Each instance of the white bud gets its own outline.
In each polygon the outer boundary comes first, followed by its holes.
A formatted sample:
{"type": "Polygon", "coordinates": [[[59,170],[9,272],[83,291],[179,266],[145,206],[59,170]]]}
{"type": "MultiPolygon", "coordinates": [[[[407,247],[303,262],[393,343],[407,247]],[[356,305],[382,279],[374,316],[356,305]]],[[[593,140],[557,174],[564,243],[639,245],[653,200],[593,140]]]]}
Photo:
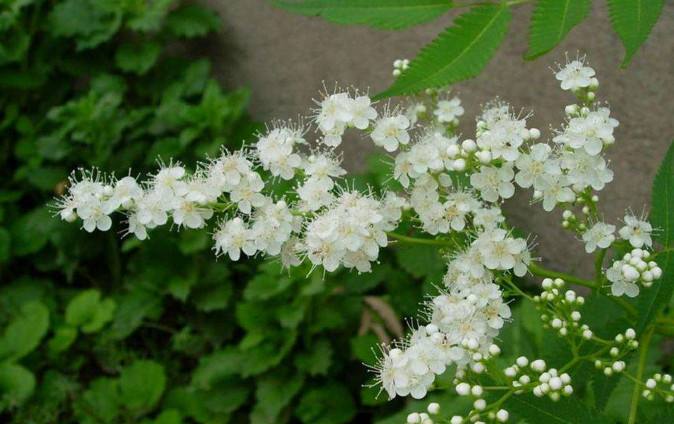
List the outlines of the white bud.
{"type": "Polygon", "coordinates": [[[457,171],[461,171],[465,170],[466,166],[466,162],[464,159],[460,158],[455,160],[454,160],[452,164],[453,169],[457,171]]]}
{"type": "Polygon", "coordinates": [[[454,144],[451,145],[446,148],[446,153],[449,158],[454,158],[459,155],[460,151],[460,147],[458,145],[454,144]]]}
{"type": "Polygon", "coordinates": [[[542,372],[546,370],[546,365],[545,361],[541,359],[537,359],[532,362],[531,363],[530,367],[534,370],[538,372],[542,372]]]}
{"type": "Polygon", "coordinates": [[[488,349],[489,353],[493,356],[496,356],[500,354],[501,352],[501,351],[498,345],[494,344],[491,344],[488,349]]]}
{"type": "Polygon", "coordinates": [[[474,140],[471,139],[467,139],[462,142],[461,146],[463,150],[469,153],[470,153],[474,152],[477,148],[477,146],[474,140]]]}
{"type": "Polygon", "coordinates": [[[645,384],[647,388],[652,389],[654,389],[655,388],[657,384],[655,380],[651,378],[652,379],[648,379],[645,384]]]}
{"type": "Polygon", "coordinates": [[[473,404],[474,409],[481,411],[485,409],[486,407],[486,401],[483,399],[477,399],[473,404]]]}
{"type": "Polygon", "coordinates": [[[470,393],[471,389],[470,385],[468,383],[462,382],[463,383],[459,383],[456,387],[456,391],[458,395],[462,396],[466,396],[470,393]]]}
{"type": "Polygon", "coordinates": [[[562,382],[560,378],[558,377],[552,377],[549,381],[548,383],[551,389],[551,390],[556,391],[562,388],[562,382]]]}
{"type": "Polygon", "coordinates": [[[508,421],[509,415],[508,411],[504,409],[500,409],[496,414],[496,418],[499,422],[503,423],[508,421]]]}
{"type": "Polygon", "coordinates": [[[536,128],[533,128],[529,129],[529,137],[534,140],[540,138],[541,133],[539,132],[541,131],[536,128]]]}
{"type": "Polygon", "coordinates": [[[521,356],[516,359],[517,366],[524,367],[528,365],[529,363],[528,359],[526,357],[522,356],[521,356]]]}
{"type": "Polygon", "coordinates": [[[625,332],[625,337],[629,340],[631,340],[635,338],[636,337],[636,333],[634,329],[632,328],[628,328],[625,332]]]}
{"type": "Polygon", "coordinates": [[[478,159],[482,164],[486,164],[490,163],[492,159],[492,155],[490,151],[484,150],[476,152],[476,156],[478,159]]]}
{"type": "Polygon", "coordinates": [[[432,415],[435,415],[439,413],[440,407],[439,403],[435,402],[431,402],[428,406],[427,409],[428,413],[432,415]]]}
{"type": "Polygon", "coordinates": [[[482,395],[483,393],[483,388],[479,385],[473,385],[471,389],[471,394],[474,396],[478,397],[482,395]]]}
{"type": "Polygon", "coordinates": [[[415,412],[408,414],[406,422],[407,421],[408,424],[417,424],[421,423],[421,418],[419,413],[415,412]]]}
{"type": "Polygon", "coordinates": [[[569,115],[576,114],[578,111],[578,105],[574,104],[572,105],[567,105],[565,108],[565,113],[569,115]]]}
{"type": "Polygon", "coordinates": [[[571,317],[573,321],[579,321],[581,319],[581,315],[580,312],[576,311],[574,311],[571,313],[571,317]]]}
{"type": "Polygon", "coordinates": [[[450,420],[450,424],[462,424],[463,420],[464,419],[460,416],[456,415],[454,417],[453,415],[451,419],[450,420]]]}

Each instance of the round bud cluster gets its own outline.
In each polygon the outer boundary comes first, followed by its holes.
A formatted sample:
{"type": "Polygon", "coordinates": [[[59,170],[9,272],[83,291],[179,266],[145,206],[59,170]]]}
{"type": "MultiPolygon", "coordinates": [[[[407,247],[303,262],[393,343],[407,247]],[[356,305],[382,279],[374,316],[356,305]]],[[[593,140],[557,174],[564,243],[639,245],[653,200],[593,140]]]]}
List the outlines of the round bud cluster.
{"type": "Polygon", "coordinates": [[[623,372],[626,367],[626,363],[622,360],[629,352],[638,348],[639,344],[636,338],[636,333],[634,329],[628,328],[624,333],[620,333],[615,336],[614,341],[616,345],[611,347],[608,351],[610,358],[605,360],[597,359],[594,362],[595,368],[604,370],[603,372],[606,376],[610,376],[614,374],[623,372]]]}
{"type": "Polygon", "coordinates": [[[573,388],[571,385],[571,377],[566,373],[559,374],[555,368],[550,368],[548,371],[541,373],[538,379],[539,383],[538,385],[534,387],[532,392],[535,396],[540,397],[547,395],[552,401],[558,401],[561,395],[570,396],[573,392],[573,388]]]}
{"type": "Polygon", "coordinates": [[[666,374],[656,373],[645,382],[645,388],[642,393],[643,397],[649,400],[654,400],[656,395],[660,396],[668,403],[674,402],[674,388],[673,379],[670,374],[666,374]]]}
{"type": "Polygon", "coordinates": [[[408,415],[406,421],[407,424],[433,424],[434,422],[430,416],[439,414],[440,409],[440,405],[436,402],[430,402],[427,407],[427,412],[413,412],[408,415]]]}
{"type": "Polygon", "coordinates": [[[393,68],[394,68],[392,73],[394,77],[396,77],[400,76],[403,71],[408,69],[410,61],[407,59],[398,59],[393,62],[393,68]]]}
{"type": "Polygon", "coordinates": [[[541,317],[544,323],[544,328],[551,328],[558,332],[561,336],[567,336],[570,332],[574,333],[579,333],[583,338],[588,339],[592,338],[592,333],[588,326],[580,323],[581,313],[576,309],[584,304],[584,298],[578,295],[572,290],[563,290],[565,286],[564,280],[547,278],[542,281],[543,292],[539,295],[534,297],[534,300],[537,304],[537,309],[542,312],[541,317]]]}
{"type": "Polygon", "coordinates": [[[625,254],[621,260],[614,261],[612,265],[606,272],[606,278],[612,283],[611,288],[612,294],[616,296],[620,296],[624,294],[630,297],[635,297],[639,292],[639,284],[647,288],[651,286],[654,280],[661,278],[662,274],[662,270],[655,261],[649,260],[651,255],[649,251],[638,248],[634,248],[631,252],[625,254]]]}

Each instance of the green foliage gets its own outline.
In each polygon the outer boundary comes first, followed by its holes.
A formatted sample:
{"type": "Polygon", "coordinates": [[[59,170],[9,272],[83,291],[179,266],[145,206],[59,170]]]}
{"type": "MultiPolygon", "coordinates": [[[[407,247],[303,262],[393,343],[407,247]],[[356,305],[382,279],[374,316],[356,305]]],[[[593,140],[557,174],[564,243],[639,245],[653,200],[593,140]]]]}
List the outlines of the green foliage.
{"type": "Polygon", "coordinates": [[[529,48],[525,58],[532,59],[542,55],[551,50],[564,39],[571,29],[585,19],[589,12],[591,5],[591,0],[537,0],[535,8],[531,20],[529,36],[529,48]]]}
{"type": "MultiPolygon", "coordinates": [[[[378,94],[378,98],[407,94],[414,94],[430,88],[438,88],[477,76],[491,60],[505,36],[511,14],[509,10],[534,0],[523,0],[466,3],[445,0],[270,0],[273,4],[288,11],[304,15],[319,16],[339,24],[367,25],[375,28],[397,30],[427,22],[449,11],[467,6],[472,7],[469,11],[458,16],[452,25],[446,29],[428,45],[424,46],[410,64],[410,68],[401,74],[387,90],[378,94]]],[[[523,55],[527,59],[534,59],[552,50],[563,41],[572,28],[579,24],[587,17],[592,6],[591,0],[536,0],[534,11],[531,16],[528,51],[523,55]]],[[[627,66],[638,49],[646,40],[662,12],[664,0],[607,0],[613,29],[624,43],[626,53],[621,66],[627,66]]]]}
{"type": "MultiPolygon", "coordinates": [[[[47,203],[64,189],[70,169],[97,166],[125,174],[154,168],[156,158],[180,157],[189,168],[205,155],[215,155],[223,145],[236,149],[260,127],[244,114],[248,96],[246,90],[226,91],[212,78],[209,61],[194,55],[182,56],[194,42],[220,28],[218,15],[196,4],[172,0],[95,1],[91,0],[14,1],[0,9],[0,37],[22,43],[2,43],[0,54],[0,146],[0,304],[0,421],[10,423],[75,423],[94,424],[127,422],[154,424],[251,422],[256,423],[373,421],[376,414],[374,395],[361,399],[362,387],[371,377],[360,361],[374,363],[371,348],[382,340],[374,333],[389,339],[399,335],[402,319],[416,311],[425,281],[439,278],[437,273],[420,273],[394,248],[369,276],[343,272],[327,276],[303,268],[287,273],[276,262],[215,260],[211,250],[213,228],[188,232],[156,231],[143,243],[111,233],[88,234],[55,218],[47,203]]],[[[358,180],[379,190],[388,178],[380,165],[358,180]]],[[[401,408],[401,403],[393,403],[387,413],[401,408]]]]}
{"type": "Polygon", "coordinates": [[[506,7],[494,5],[478,6],[457,18],[453,25],[422,49],[416,58],[411,62],[409,67],[394,83],[389,89],[379,95],[379,97],[415,93],[427,88],[437,88],[478,75],[486,65],[504,38],[511,17],[510,10],[506,7]]]}
{"type": "Polygon", "coordinates": [[[661,14],[664,3],[664,0],[607,0],[610,18],[613,28],[620,38],[625,48],[625,55],[621,66],[626,67],[632,59],[637,50],[647,39],[651,31],[661,14]]]}
{"type": "Polygon", "coordinates": [[[651,213],[650,220],[653,226],[659,230],[655,234],[655,240],[661,243],[666,251],[657,257],[657,261],[663,271],[661,283],[644,293],[639,298],[638,306],[639,316],[637,331],[643,331],[652,321],[663,307],[669,303],[674,291],[674,253],[671,249],[674,245],[674,143],[671,143],[655,177],[652,190],[651,213]]]}
{"type": "Polygon", "coordinates": [[[301,1],[275,0],[273,4],[290,11],[305,15],[321,16],[327,20],[341,24],[363,24],[382,29],[401,29],[420,24],[432,20],[446,12],[453,7],[452,1],[448,0],[307,0],[301,1]]]}

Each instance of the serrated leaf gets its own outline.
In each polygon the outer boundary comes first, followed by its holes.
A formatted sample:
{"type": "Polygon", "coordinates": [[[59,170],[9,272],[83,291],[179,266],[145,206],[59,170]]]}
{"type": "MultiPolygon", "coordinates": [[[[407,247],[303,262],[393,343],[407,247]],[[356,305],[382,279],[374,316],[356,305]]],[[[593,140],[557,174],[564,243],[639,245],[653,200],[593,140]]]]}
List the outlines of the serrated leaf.
{"type": "MultiPolygon", "coordinates": [[[[671,249],[674,244],[674,142],[669,148],[660,166],[653,183],[650,221],[653,226],[659,230],[654,235],[656,240],[660,242],[666,249],[671,249]]],[[[637,309],[639,313],[639,320],[636,328],[637,334],[641,334],[663,306],[669,303],[674,289],[674,252],[661,253],[656,259],[663,272],[662,278],[655,282],[651,288],[643,289],[638,299],[637,309]]]]}
{"type": "Polygon", "coordinates": [[[139,43],[125,43],[119,46],[115,55],[115,62],[117,66],[124,71],[142,75],[146,73],[156,62],[161,51],[161,47],[158,43],[151,41],[146,41],[139,43]]]}
{"type": "Polygon", "coordinates": [[[453,5],[451,0],[319,0],[291,1],[283,0],[274,2],[275,5],[288,11],[304,15],[320,16],[329,21],[341,24],[361,24],[383,29],[401,29],[427,22],[436,18],[451,9],[453,5]]]}
{"type": "Polygon", "coordinates": [[[590,0],[538,0],[532,15],[529,33],[529,48],[525,58],[532,59],[544,54],[551,50],[564,39],[571,29],[587,17],[591,4],[590,0]]]}
{"type": "Polygon", "coordinates": [[[423,48],[416,58],[411,62],[409,67],[394,83],[390,88],[374,97],[380,98],[398,95],[415,93],[428,88],[436,88],[474,77],[479,74],[489,61],[501,43],[505,36],[511,16],[510,10],[506,6],[492,5],[476,6],[468,12],[457,17],[454,23],[429,44],[423,48]]]}
{"type": "Polygon", "coordinates": [[[332,347],[328,339],[322,339],[315,342],[313,342],[308,352],[303,352],[297,355],[294,362],[296,367],[304,371],[312,376],[321,375],[326,375],[332,361],[332,347]]]}
{"type": "Polygon", "coordinates": [[[663,8],[664,0],[607,0],[610,20],[613,28],[623,43],[625,50],[625,56],[621,64],[622,67],[626,67],[638,49],[647,39],[653,27],[659,18],[663,8]]]}
{"type": "Polygon", "coordinates": [[[118,381],[108,378],[100,378],[93,381],[85,392],[74,402],[74,411],[77,418],[77,423],[86,424],[115,423],[119,413],[119,402],[118,381]]]}
{"type": "Polygon", "coordinates": [[[137,412],[151,410],[158,402],[164,390],[166,383],[166,378],[164,368],[162,365],[154,361],[146,360],[137,360],[129,366],[124,368],[119,379],[120,398],[126,408],[137,412]]]}
{"type": "Polygon", "coordinates": [[[590,423],[602,424],[611,422],[604,417],[600,416],[580,401],[563,398],[556,402],[547,399],[537,398],[532,395],[512,396],[506,403],[506,409],[510,411],[518,417],[525,420],[530,423],[565,424],[590,423]]]}

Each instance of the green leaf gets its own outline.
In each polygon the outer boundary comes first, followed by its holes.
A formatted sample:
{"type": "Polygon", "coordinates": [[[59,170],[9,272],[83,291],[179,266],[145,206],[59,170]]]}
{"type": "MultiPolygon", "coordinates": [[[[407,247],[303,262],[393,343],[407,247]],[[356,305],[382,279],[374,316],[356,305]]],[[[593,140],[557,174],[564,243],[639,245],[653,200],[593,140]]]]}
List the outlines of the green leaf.
{"type": "Polygon", "coordinates": [[[34,375],[27,369],[19,365],[6,362],[0,365],[0,411],[10,407],[15,407],[25,402],[34,392],[36,383],[34,375]]]}
{"type": "Polygon", "coordinates": [[[424,47],[415,59],[411,62],[409,67],[394,83],[390,88],[375,97],[380,98],[405,94],[412,94],[428,88],[437,88],[476,76],[482,71],[504,39],[511,16],[510,10],[504,6],[492,5],[476,6],[468,12],[457,17],[453,25],[447,29],[428,45],[424,47]]]}
{"type": "Polygon", "coordinates": [[[653,27],[660,16],[664,4],[664,0],[607,0],[610,20],[613,28],[623,43],[625,50],[625,56],[621,64],[623,68],[629,64],[633,56],[639,48],[647,39],[653,27]]]}
{"type": "Polygon", "coordinates": [[[257,381],[256,394],[256,403],[251,415],[251,422],[255,422],[274,423],[279,422],[277,418],[280,413],[291,401],[300,390],[304,382],[304,378],[301,374],[293,373],[278,372],[261,378],[257,381]]]}
{"type": "Polygon", "coordinates": [[[192,384],[197,387],[202,388],[209,388],[219,380],[236,375],[240,370],[240,365],[243,360],[244,354],[237,349],[232,347],[227,348],[210,354],[199,359],[199,363],[192,375],[192,384]]]}
{"type": "Polygon", "coordinates": [[[4,263],[8,261],[10,257],[11,241],[11,237],[9,232],[4,228],[0,227],[0,263],[4,263]]]}
{"type": "Polygon", "coordinates": [[[556,402],[547,399],[537,398],[532,395],[512,396],[506,403],[506,409],[520,418],[525,420],[530,423],[563,424],[591,423],[598,424],[608,424],[610,421],[588,408],[583,402],[576,399],[571,399],[563,398],[556,402]]]}
{"type": "Polygon", "coordinates": [[[164,391],[166,383],[166,378],[163,366],[155,361],[145,360],[137,360],[129,366],[123,369],[119,380],[120,398],[125,407],[137,412],[150,410],[156,405],[164,391]]]}
{"type": "Polygon", "coordinates": [[[111,319],[114,308],[114,302],[104,307],[101,301],[101,292],[95,289],[89,289],[81,292],[71,300],[66,308],[65,317],[67,323],[74,327],[83,327],[83,332],[92,332],[101,328],[103,324],[111,319]],[[86,326],[89,331],[85,331],[84,326],[86,326]]]}
{"type": "Polygon", "coordinates": [[[181,37],[190,38],[203,36],[211,32],[220,30],[221,22],[219,17],[212,11],[203,7],[194,4],[185,6],[174,11],[166,18],[166,27],[175,35],[181,37]]]}
{"type": "Polygon", "coordinates": [[[38,346],[41,340],[47,332],[49,324],[49,311],[40,301],[31,301],[22,306],[19,314],[12,319],[0,340],[0,359],[12,361],[19,359],[31,352],[38,346]]]}
{"type": "Polygon", "coordinates": [[[318,0],[294,1],[280,0],[273,3],[277,6],[294,13],[312,16],[320,16],[329,21],[341,24],[361,24],[383,29],[400,29],[420,24],[434,19],[451,9],[453,5],[451,0],[318,0]]]}
{"type": "Polygon", "coordinates": [[[127,24],[129,28],[138,31],[147,32],[159,30],[164,19],[170,8],[176,0],[154,0],[152,1],[140,1],[135,3],[134,14],[128,19],[127,24]]]}
{"type": "Polygon", "coordinates": [[[135,73],[141,75],[145,74],[156,62],[161,51],[161,47],[158,43],[151,41],[145,41],[140,43],[125,43],[119,46],[115,55],[115,62],[118,67],[124,71],[135,73]]]}
{"type": "Polygon", "coordinates": [[[49,352],[53,354],[57,354],[66,350],[70,347],[75,340],[77,336],[77,329],[71,326],[66,324],[59,327],[55,330],[53,337],[49,340],[48,345],[49,352]]]}
{"type": "Polygon", "coordinates": [[[65,37],[73,37],[76,41],[78,50],[93,48],[110,39],[120,27],[122,20],[122,9],[108,1],[96,0],[66,0],[55,5],[50,15],[50,24],[48,28],[53,35],[65,37]]]}
{"type": "Polygon", "coordinates": [[[304,393],[296,410],[296,415],[303,423],[320,424],[339,424],[349,422],[357,411],[350,393],[345,386],[338,383],[331,383],[325,386],[308,390],[304,393]]]}
{"type": "Polygon", "coordinates": [[[93,381],[85,392],[75,401],[74,410],[78,423],[85,424],[91,424],[112,423],[117,422],[117,418],[120,412],[119,409],[120,402],[117,381],[109,378],[100,378],[93,381]]]}
{"type": "MultiPolygon", "coordinates": [[[[671,249],[674,245],[674,141],[670,146],[663,160],[655,177],[652,190],[650,223],[659,230],[654,233],[655,239],[661,243],[665,249],[671,249]]],[[[663,271],[663,275],[661,279],[655,282],[651,288],[643,289],[638,299],[637,309],[639,313],[639,319],[636,329],[638,334],[642,333],[654,318],[659,310],[670,301],[674,288],[674,252],[669,252],[657,256],[657,261],[663,271]]]]}
{"type": "Polygon", "coordinates": [[[321,339],[312,343],[312,344],[309,352],[302,352],[295,357],[295,366],[312,376],[327,374],[329,368],[332,361],[333,349],[328,339],[321,339]]]}
{"type": "Polygon", "coordinates": [[[571,29],[585,19],[589,12],[591,4],[590,0],[538,0],[533,13],[529,33],[529,48],[526,54],[526,59],[532,59],[542,55],[551,50],[564,39],[571,29]]]}

